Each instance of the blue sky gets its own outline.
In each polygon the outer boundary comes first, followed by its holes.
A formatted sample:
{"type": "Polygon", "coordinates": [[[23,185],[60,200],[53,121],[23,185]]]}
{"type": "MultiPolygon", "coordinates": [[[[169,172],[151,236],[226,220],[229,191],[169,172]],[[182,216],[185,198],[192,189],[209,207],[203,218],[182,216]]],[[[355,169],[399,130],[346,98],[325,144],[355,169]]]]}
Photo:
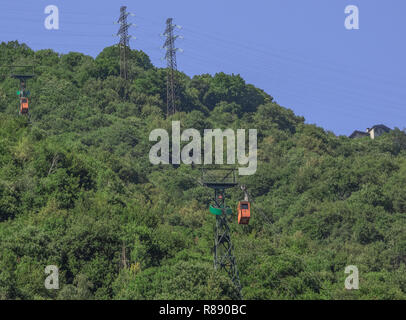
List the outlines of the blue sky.
{"type": "Polygon", "coordinates": [[[337,134],[349,134],[356,129],[362,130],[375,124],[383,123],[390,127],[406,128],[406,42],[404,38],[406,27],[406,1],[398,0],[244,0],[171,0],[106,1],[84,0],[0,0],[0,41],[16,40],[26,43],[34,49],[51,48],[60,53],[76,51],[95,56],[105,47],[116,43],[118,39],[112,36],[119,27],[112,22],[117,21],[120,5],[127,5],[129,11],[136,15],[129,20],[138,26],[129,30],[136,39],[131,41],[131,47],[145,51],[157,67],[164,66],[161,34],[165,27],[166,18],[172,17],[176,23],[184,27],[178,32],[185,38],[176,44],[185,51],[178,54],[178,68],[190,76],[197,74],[222,72],[240,74],[247,81],[271,94],[280,105],[290,108],[297,114],[305,117],[307,123],[314,123],[337,134]],[[47,5],[58,5],[60,17],[60,29],[49,31],[44,28],[44,10],[47,5]],[[344,10],[347,5],[358,5],[360,12],[360,29],[348,31],[344,27],[345,14],[344,10]]]}

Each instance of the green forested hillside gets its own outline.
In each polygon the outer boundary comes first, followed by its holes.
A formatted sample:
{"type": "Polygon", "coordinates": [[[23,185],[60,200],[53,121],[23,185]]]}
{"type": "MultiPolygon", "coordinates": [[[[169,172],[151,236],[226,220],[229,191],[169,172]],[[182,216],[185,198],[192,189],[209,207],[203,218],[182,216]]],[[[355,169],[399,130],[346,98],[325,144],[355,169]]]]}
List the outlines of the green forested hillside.
{"type": "MultiPolygon", "coordinates": [[[[18,82],[3,68],[0,77],[0,299],[235,299],[232,285],[226,274],[214,272],[212,257],[214,218],[207,209],[212,192],[195,182],[201,173],[190,166],[152,166],[149,161],[149,133],[156,128],[170,129],[172,120],[180,120],[183,129],[190,128],[253,128],[258,130],[258,171],[254,176],[241,177],[255,201],[249,226],[239,226],[234,215],[231,230],[245,299],[406,299],[406,134],[398,129],[373,140],[339,137],[316,126],[304,124],[304,119],[274,102],[271,96],[235,75],[218,74],[190,77],[180,72],[180,112],[166,120],[166,70],[154,67],[145,53],[132,50],[129,65],[129,84],[125,84],[119,76],[118,47],[105,48],[96,59],[79,53],[60,55],[50,50],[33,51],[24,45],[12,42],[0,44],[0,66],[35,64],[36,78],[28,83],[31,94],[31,123],[18,115],[18,82]],[[360,270],[360,290],[347,291],[344,287],[345,268],[355,264],[360,270]],[[60,267],[60,290],[44,289],[45,268],[48,264],[60,267]],[[131,268],[119,268],[124,245],[131,268]]],[[[236,205],[243,195],[236,187],[229,192],[227,203],[236,205]]]]}

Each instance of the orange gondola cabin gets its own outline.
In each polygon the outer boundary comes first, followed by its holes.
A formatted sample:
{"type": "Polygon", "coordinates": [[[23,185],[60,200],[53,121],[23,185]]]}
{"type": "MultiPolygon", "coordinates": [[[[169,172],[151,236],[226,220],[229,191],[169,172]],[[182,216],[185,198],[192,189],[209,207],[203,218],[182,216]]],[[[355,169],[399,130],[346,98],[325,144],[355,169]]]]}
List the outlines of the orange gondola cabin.
{"type": "Polygon", "coordinates": [[[237,208],[238,214],[238,224],[243,224],[247,225],[249,224],[250,216],[250,202],[248,201],[240,201],[238,204],[238,210],[237,208]]]}
{"type": "Polygon", "coordinates": [[[28,104],[28,98],[23,97],[23,98],[20,99],[20,114],[28,114],[29,107],[28,104]]]}

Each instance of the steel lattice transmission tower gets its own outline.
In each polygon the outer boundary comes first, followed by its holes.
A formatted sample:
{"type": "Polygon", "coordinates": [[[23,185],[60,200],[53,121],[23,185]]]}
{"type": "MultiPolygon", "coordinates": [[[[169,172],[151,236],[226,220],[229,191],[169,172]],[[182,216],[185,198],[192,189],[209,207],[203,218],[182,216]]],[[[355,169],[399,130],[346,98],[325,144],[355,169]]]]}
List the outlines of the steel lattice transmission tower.
{"type": "Polygon", "coordinates": [[[175,28],[181,28],[178,26],[173,24],[173,18],[168,18],[166,22],[166,29],[163,35],[167,38],[166,39],[163,48],[166,48],[166,53],[165,58],[167,62],[167,117],[176,113],[177,99],[177,70],[176,53],[179,49],[175,47],[175,40],[180,37],[174,34],[175,28]]]}
{"type": "Polygon", "coordinates": [[[120,38],[119,44],[120,52],[120,76],[127,81],[128,77],[128,63],[127,63],[129,44],[129,39],[132,37],[128,35],[128,29],[133,24],[128,24],[127,18],[130,13],[127,12],[127,7],[123,5],[120,9],[120,17],[117,23],[121,25],[117,34],[120,38]]]}

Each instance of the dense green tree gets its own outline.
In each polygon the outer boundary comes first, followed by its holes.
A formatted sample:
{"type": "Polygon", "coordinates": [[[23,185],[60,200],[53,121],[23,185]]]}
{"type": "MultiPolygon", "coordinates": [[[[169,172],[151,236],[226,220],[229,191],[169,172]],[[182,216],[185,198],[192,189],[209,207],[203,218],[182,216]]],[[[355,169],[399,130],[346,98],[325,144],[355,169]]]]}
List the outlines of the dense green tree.
{"type": "Polygon", "coordinates": [[[185,165],[154,166],[149,162],[150,132],[157,128],[171,129],[171,120],[180,120],[182,129],[241,128],[258,130],[258,169],[255,175],[240,178],[253,196],[251,225],[244,227],[236,224],[235,208],[242,195],[237,188],[230,190],[226,199],[234,211],[230,225],[244,296],[249,299],[406,299],[406,235],[406,132],[396,129],[373,140],[339,137],[316,126],[305,124],[304,118],[277,104],[271,96],[243,80],[241,76],[224,74],[188,76],[178,71],[178,113],[166,120],[166,69],[154,67],[144,51],[129,50],[129,81],[124,81],[119,75],[119,47],[107,47],[95,58],[74,52],[61,55],[51,50],[33,51],[23,43],[0,43],[0,65],[34,64],[36,77],[28,82],[30,91],[30,119],[18,116],[18,81],[9,77],[9,69],[2,68],[0,74],[0,299],[234,299],[235,291],[228,275],[213,269],[212,258],[214,217],[207,212],[212,192],[199,184],[200,173],[197,168],[185,165]],[[360,269],[360,290],[349,291],[344,288],[345,268],[354,264],[360,269]],[[57,291],[44,289],[46,265],[59,266],[61,290],[57,291]]]}

